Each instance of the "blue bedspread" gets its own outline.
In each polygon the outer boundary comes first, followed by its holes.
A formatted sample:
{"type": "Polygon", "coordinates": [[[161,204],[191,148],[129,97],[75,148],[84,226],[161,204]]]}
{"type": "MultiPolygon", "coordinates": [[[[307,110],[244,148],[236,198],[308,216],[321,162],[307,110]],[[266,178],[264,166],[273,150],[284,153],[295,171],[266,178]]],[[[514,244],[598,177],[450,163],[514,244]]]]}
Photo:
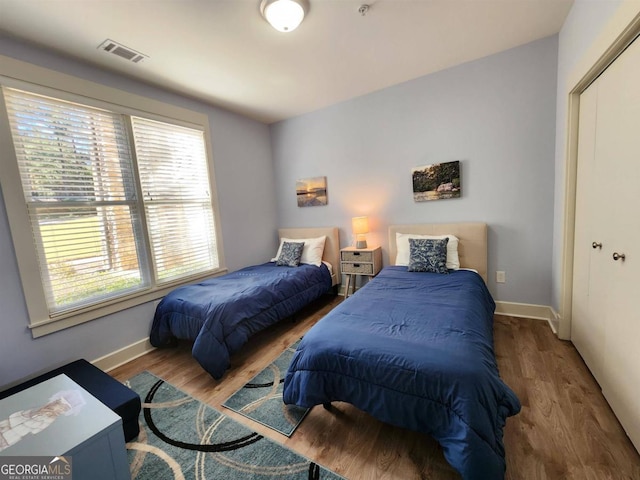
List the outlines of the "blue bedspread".
{"type": "Polygon", "coordinates": [[[468,480],[502,479],[505,471],[503,429],[507,417],[519,413],[519,398],[500,380],[493,348],[493,316],[495,304],[481,277],[474,272],[461,270],[446,275],[408,272],[406,268],[393,266],[384,268],[380,274],[323,318],[304,336],[291,362],[284,384],[284,403],[307,407],[337,401],[345,401],[387,423],[432,435],[442,445],[447,461],[468,480]]]}
{"type": "Polygon", "coordinates": [[[202,367],[216,379],[221,378],[230,364],[230,355],[240,349],[253,334],[296,312],[328,291],[332,286],[331,276],[327,267],[323,263],[320,267],[305,264],[298,267],[278,267],[273,262],[252,266],[198,283],[177,288],[164,297],[157,307],[150,334],[150,343],[157,347],[172,345],[178,339],[194,340],[192,354],[202,367]]]}

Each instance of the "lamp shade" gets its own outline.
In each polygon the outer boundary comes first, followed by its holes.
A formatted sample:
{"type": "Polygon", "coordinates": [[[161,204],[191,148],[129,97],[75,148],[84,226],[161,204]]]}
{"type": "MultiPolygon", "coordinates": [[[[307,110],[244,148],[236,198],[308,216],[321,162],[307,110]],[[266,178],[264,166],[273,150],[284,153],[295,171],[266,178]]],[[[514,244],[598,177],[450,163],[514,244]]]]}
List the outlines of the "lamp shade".
{"type": "Polygon", "coordinates": [[[260,8],[263,16],[275,29],[281,32],[290,32],[296,29],[303,20],[305,15],[308,10],[308,0],[262,0],[260,8]]]}
{"type": "Polygon", "coordinates": [[[359,217],[352,217],[352,227],[353,233],[358,234],[365,234],[369,232],[368,217],[364,216],[359,217]]]}
{"type": "Polygon", "coordinates": [[[352,217],[352,229],[354,234],[356,234],[356,248],[367,248],[366,238],[363,236],[370,231],[369,230],[368,217],[364,216],[359,217],[352,217]]]}

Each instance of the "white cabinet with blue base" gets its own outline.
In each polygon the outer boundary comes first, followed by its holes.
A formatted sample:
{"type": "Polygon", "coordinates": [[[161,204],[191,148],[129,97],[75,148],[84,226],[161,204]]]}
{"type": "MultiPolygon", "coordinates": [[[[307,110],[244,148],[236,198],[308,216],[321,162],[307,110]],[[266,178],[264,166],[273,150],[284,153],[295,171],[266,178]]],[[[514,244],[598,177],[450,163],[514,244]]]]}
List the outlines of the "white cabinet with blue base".
{"type": "Polygon", "coordinates": [[[35,385],[0,401],[0,457],[22,457],[27,456],[54,457],[64,457],[64,462],[69,462],[74,479],[109,480],[130,480],[130,473],[121,418],[66,375],[62,374],[35,385]]]}

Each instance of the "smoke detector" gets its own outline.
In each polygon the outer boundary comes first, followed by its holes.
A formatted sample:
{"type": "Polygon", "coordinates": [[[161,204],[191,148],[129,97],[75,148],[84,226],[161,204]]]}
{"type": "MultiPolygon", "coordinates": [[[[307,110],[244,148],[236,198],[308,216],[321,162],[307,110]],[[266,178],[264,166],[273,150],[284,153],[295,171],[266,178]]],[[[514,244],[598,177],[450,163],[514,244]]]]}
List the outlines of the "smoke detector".
{"type": "Polygon", "coordinates": [[[98,47],[98,49],[110,54],[112,54],[124,59],[133,63],[139,63],[146,58],[150,58],[148,56],[132,49],[112,40],[108,39],[101,43],[98,47]]]}

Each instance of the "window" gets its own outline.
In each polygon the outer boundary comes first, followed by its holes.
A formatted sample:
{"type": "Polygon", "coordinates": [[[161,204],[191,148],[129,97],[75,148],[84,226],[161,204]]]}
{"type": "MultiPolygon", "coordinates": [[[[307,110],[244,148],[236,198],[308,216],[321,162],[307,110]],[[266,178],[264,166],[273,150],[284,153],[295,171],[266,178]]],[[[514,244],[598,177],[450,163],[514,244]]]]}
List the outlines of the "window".
{"type": "Polygon", "coordinates": [[[214,198],[211,191],[204,130],[120,112],[116,106],[112,109],[78,103],[13,88],[3,87],[4,102],[35,256],[40,277],[47,318],[35,318],[30,307],[31,324],[51,322],[125,299],[161,290],[220,270],[214,198]]]}
{"type": "Polygon", "coordinates": [[[202,132],[136,117],[132,117],[132,121],[143,200],[150,238],[155,277],[158,283],[165,283],[182,277],[186,274],[208,271],[219,266],[214,231],[214,222],[203,137],[202,132]]]}

